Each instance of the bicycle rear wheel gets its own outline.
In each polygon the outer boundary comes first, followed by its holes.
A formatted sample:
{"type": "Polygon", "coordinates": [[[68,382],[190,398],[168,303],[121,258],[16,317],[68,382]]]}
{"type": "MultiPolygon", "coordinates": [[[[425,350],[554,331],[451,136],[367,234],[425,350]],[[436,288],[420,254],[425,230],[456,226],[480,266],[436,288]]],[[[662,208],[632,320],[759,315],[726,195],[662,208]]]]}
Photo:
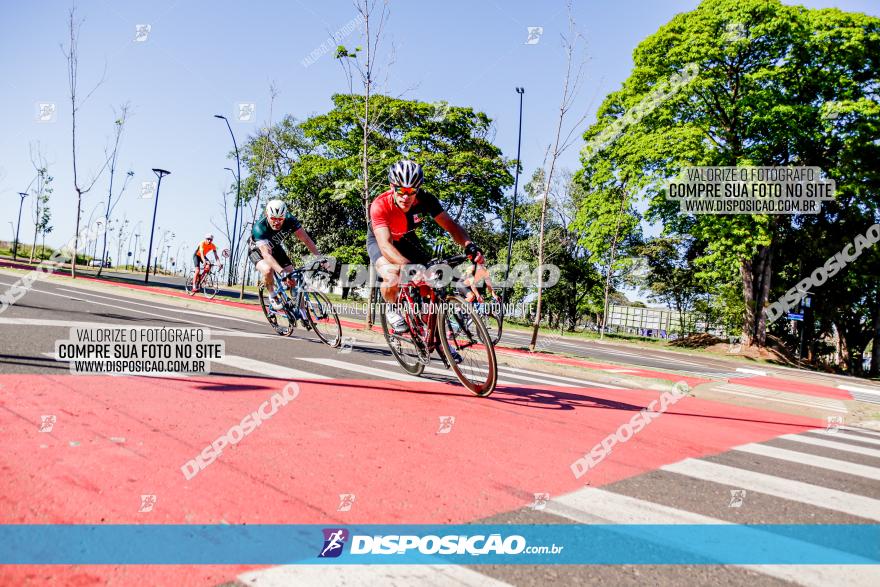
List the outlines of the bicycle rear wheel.
{"type": "MultiPolygon", "coordinates": [[[[380,307],[380,319],[383,333],[392,354],[405,371],[416,376],[421,375],[427,362],[427,354],[424,349],[424,345],[418,337],[413,335],[411,330],[404,334],[396,334],[386,318],[386,304],[382,303],[380,307]]],[[[413,316],[406,316],[405,318],[413,319],[413,316]]]]}
{"type": "Polygon", "coordinates": [[[340,346],[342,337],[341,325],[337,314],[330,300],[322,293],[318,291],[304,291],[302,306],[314,331],[321,340],[333,348],[340,346]]]}
{"type": "Polygon", "coordinates": [[[497,383],[497,362],[494,348],[487,329],[479,315],[471,304],[457,297],[449,297],[442,306],[439,314],[438,331],[440,338],[439,345],[446,359],[459,381],[473,393],[481,397],[487,397],[493,392],[497,383]],[[461,361],[456,361],[453,349],[459,356],[461,361]]]}
{"type": "Polygon", "coordinates": [[[259,298],[261,307],[267,320],[272,327],[279,335],[286,336],[290,336],[293,332],[295,324],[295,320],[292,314],[286,307],[282,310],[276,310],[272,309],[270,301],[270,294],[266,289],[265,284],[261,283],[259,287],[259,298]]]}

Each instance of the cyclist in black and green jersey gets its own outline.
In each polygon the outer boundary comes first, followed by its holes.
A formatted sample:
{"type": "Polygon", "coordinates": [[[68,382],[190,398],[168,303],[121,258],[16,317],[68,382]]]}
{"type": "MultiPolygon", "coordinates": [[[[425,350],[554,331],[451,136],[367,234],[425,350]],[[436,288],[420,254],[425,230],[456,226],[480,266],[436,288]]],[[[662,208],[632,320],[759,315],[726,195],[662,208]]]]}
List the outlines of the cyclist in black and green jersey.
{"type": "MultiPolygon", "coordinates": [[[[295,216],[289,213],[286,205],[282,200],[274,199],[266,204],[265,217],[254,225],[249,243],[249,256],[262,276],[269,292],[274,291],[274,273],[278,272],[284,279],[294,268],[283,246],[283,240],[293,234],[317,257],[321,257],[321,254],[313,241],[295,216]]],[[[272,307],[278,311],[282,308],[281,301],[272,298],[272,307]]]]}

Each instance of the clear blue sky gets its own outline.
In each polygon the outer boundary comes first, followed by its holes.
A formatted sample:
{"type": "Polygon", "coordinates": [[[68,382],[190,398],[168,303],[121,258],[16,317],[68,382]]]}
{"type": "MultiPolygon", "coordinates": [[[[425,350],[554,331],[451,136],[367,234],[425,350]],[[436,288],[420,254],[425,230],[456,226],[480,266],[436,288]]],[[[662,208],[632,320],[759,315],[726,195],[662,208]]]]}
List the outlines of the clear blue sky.
{"type": "MultiPolygon", "coordinates": [[[[176,233],[171,255],[184,243],[189,247],[211,227],[209,217],[221,224],[220,191],[232,181],[224,167],[235,163],[225,158],[232,147],[226,126],[212,114],[227,114],[240,145],[268,115],[268,85],[274,81],[280,91],[274,112],[303,118],[329,109],[331,94],[347,89],[342,71],[330,52],[306,68],[300,63],[329,36],[357,16],[349,0],[252,2],[159,0],[129,4],[110,0],[81,0],[77,14],[85,19],[80,36],[80,88],[87,91],[99,80],[106,63],[106,79],[79,112],[80,169],[87,175],[98,168],[114,122],[111,107],[130,101],[132,112],[121,149],[119,178],[130,168],[136,175],[115,213],[149,228],[153,199],[139,199],[140,182],[153,179],[152,166],[172,171],[162,184],[156,225],[176,233]],[[234,117],[237,102],[256,102],[256,123],[237,122],[234,117]],[[146,42],[134,42],[136,24],[151,25],[146,42]]],[[[389,70],[388,92],[426,101],[443,100],[484,111],[495,121],[496,141],[506,156],[515,157],[518,98],[514,86],[526,87],[522,155],[527,177],[539,165],[552,138],[564,64],[558,36],[567,26],[563,0],[540,2],[481,0],[432,2],[392,1],[387,32],[396,49],[396,60],[389,70]],[[543,36],[537,45],[525,45],[528,26],[544,26],[543,36]]],[[[55,189],[51,204],[54,229],[46,243],[57,246],[72,237],[75,210],[70,151],[70,115],[65,60],[58,45],[65,40],[69,1],[51,1],[7,6],[0,24],[0,52],[2,56],[0,107],[6,113],[0,140],[0,240],[11,240],[19,202],[18,194],[34,176],[29,159],[29,143],[39,140],[48,156],[55,189]],[[57,103],[57,121],[49,123],[36,122],[36,102],[57,103]]],[[[589,43],[588,77],[576,106],[594,112],[603,97],[629,76],[633,48],[675,14],[695,8],[697,0],[598,0],[575,2],[575,16],[589,43]]],[[[880,4],[876,0],[809,0],[800,4],[879,14],[880,4]]],[[[85,198],[85,219],[107,192],[106,175],[85,198]]],[[[32,235],[29,197],[22,220],[22,240],[28,242],[32,235]]],[[[565,155],[563,166],[576,169],[579,142],[565,155]]],[[[355,45],[357,31],[342,42],[355,45]]]]}

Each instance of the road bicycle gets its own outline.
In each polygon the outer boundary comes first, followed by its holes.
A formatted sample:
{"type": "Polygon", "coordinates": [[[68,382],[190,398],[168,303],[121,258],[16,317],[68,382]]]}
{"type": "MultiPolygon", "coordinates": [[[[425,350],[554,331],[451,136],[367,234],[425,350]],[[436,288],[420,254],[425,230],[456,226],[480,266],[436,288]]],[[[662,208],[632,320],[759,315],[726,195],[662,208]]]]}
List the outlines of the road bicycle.
{"type": "Polygon", "coordinates": [[[298,320],[305,329],[314,331],[321,341],[333,348],[340,347],[342,339],[341,325],[337,312],[325,294],[308,286],[306,276],[332,273],[316,262],[309,268],[302,267],[293,270],[284,278],[276,272],[274,276],[274,289],[270,292],[262,280],[258,289],[260,304],[268,322],[279,335],[290,337],[298,320]],[[278,309],[273,308],[271,301],[273,296],[282,302],[282,308],[278,309]],[[290,281],[296,282],[291,287],[290,281]]]}
{"type": "MultiPolygon", "coordinates": [[[[224,268],[222,264],[217,265],[216,271],[213,264],[209,262],[205,262],[200,272],[200,279],[196,289],[201,292],[204,297],[208,299],[213,299],[219,291],[218,284],[218,273],[224,268]]],[[[193,291],[193,283],[195,276],[195,268],[189,272],[185,282],[185,287],[189,295],[194,296],[197,291],[193,291]]]]}
{"type": "Polygon", "coordinates": [[[448,294],[448,285],[442,285],[442,272],[468,260],[467,256],[459,255],[445,259],[434,259],[427,264],[425,269],[401,286],[394,309],[405,319],[407,330],[404,334],[395,333],[386,316],[387,303],[382,301],[380,309],[382,331],[392,354],[405,371],[413,375],[421,375],[430,362],[432,353],[436,351],[446,369],[451,369],[463,386],[478,396],[487,397],[493,392],[497,383],[497,360],[489,332],[473,305],[458,296],[448,294]]]}
{"type": "Polygon", "coordinates": [[[478,298],[471,302],[489,332],[490,339],[493,345],[497,345],[501,338],[503,327],[503,306],[501,302],[493,299],[487,302],[478,298]]]}

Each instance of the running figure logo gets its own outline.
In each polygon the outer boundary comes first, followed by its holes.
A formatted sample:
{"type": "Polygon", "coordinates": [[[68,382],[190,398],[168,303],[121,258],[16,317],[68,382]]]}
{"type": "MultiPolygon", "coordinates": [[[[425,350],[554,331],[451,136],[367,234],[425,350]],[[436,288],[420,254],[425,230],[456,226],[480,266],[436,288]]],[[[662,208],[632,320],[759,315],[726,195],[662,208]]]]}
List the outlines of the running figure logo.
{"type": "Polygon", "coordinates": [[[453,426],[455,422],[455,416],[439,416],[440,426],[436,434],[447,434],[451,431],[453,426]]]}
{"type": "Polygon", "coordinates": [[[530,508],[536,510],[545,510],[547,503],[550,499],[550,494],[545,492],[546,493],[534,493],[534,501],[530,508]]]}
{"type": "Polygon", "coordinates": [[[157,500],[156,496],[151,494],[140,495],[141,499],[141,505],[138,512],[141,513],[151,512],[157,500]]]}
{"type": "Polygon", "coordinates": [[[835,415],[833,416],[827,416],[827,422],[826,431],[829,433],[837,433],[844,424],[844,420],[842,416],[835,415]]]}
{"type": "Polygon", "coordinates": [[[337,511],[350,511],[352,507],[355,500],[355,494],[339,494],[340,502],[337,511]]]}
{"type": "Polygon", "coordinates": [[[323,529],[324,539],[323,547],[318,556],[320,558],[332,558],[339,557],[343,551],[343,547],[349,536],[349,530],[342,528],[331,528],[329,529],[323,529]]]}
{"type": "Polygon", "coordinates": [[[41,415],[41,422],[39,431],[47,433],[52,431],[53,427],[57,420],[57,417],[54,415],[41,415]]]}
{"type": "Polygon", "coordinates": [[[743,505],[746,495],[746,491],[741,489],[734,489],[730,490],[731,498],[728,507],[731,508],[739,508],[743,505]]]}

